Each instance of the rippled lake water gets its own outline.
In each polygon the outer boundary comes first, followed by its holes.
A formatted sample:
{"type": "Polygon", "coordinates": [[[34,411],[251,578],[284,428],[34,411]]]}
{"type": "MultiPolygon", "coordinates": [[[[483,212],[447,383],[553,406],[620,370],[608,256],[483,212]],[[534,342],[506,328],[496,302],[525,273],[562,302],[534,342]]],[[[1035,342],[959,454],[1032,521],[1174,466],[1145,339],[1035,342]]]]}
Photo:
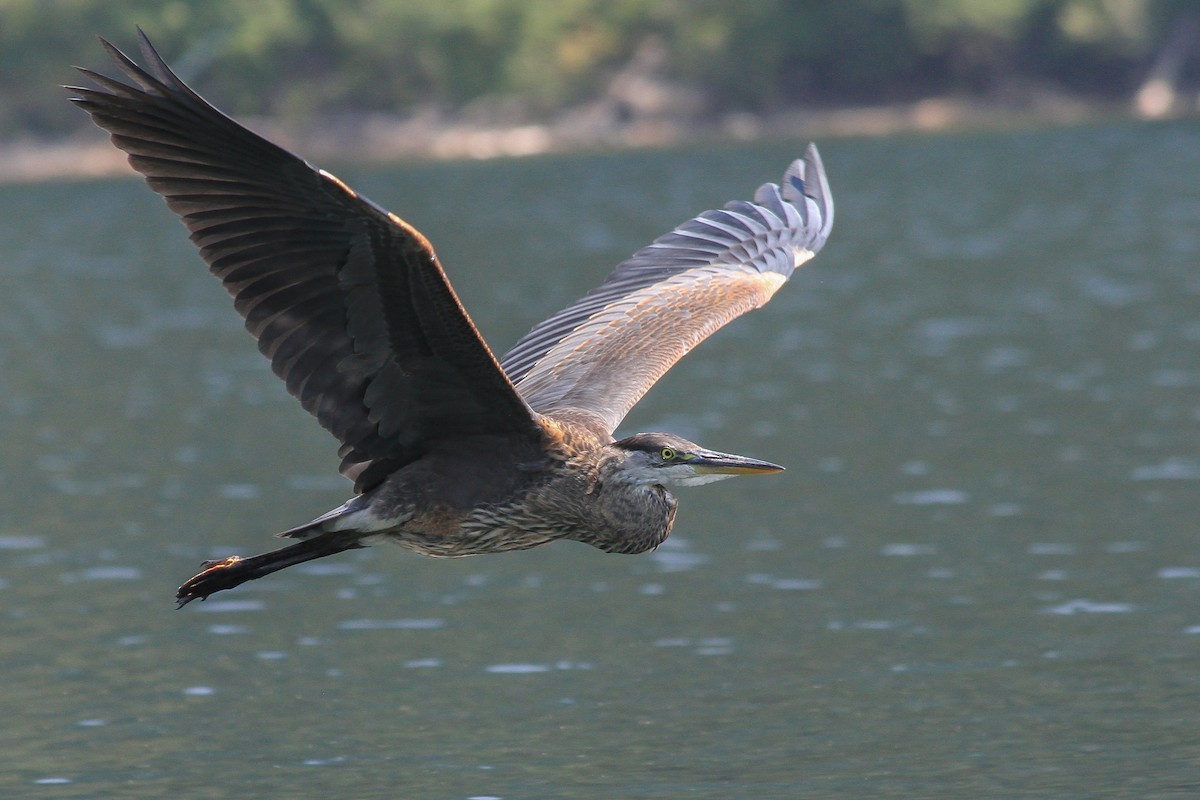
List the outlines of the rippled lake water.
{"type": "MultiPolygon", "coordinates": [[[[383,547],[313,562],[175,612],[172,591],[205,558],[274,547],[270,533],[306,520],[346,498],[331,440],[287,397],[163,204],[135,180],[0,187],[0,627],[4,687],[0,795],[37,798],[353,797],[357,798],[1190,797],[1200,791],[1200,555],[1195,544],[1200,507],[1200,126],[1189,123],[821,142],[839,211],[830,245],[763,310],[736,322],[687,358],[633,411],[624,430],[672,430],[710,446],[787,464],[788,473],[683,490],[675,535],[653,555],[620,558],[566,542],[516,554],[442,562],[383,547]]],[[[595,283],[623,256],[698,211],[749,193],[802,151],[800,142],[743,148],[435,165],[338,174],[427,233],[481,329],[498,350],[595,283]]]]}

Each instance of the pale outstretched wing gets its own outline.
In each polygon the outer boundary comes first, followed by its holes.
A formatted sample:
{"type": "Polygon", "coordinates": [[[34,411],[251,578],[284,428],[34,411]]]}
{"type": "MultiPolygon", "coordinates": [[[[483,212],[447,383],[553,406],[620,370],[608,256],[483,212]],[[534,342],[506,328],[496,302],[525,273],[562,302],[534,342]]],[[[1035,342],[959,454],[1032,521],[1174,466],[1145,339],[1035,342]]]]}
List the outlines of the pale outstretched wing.
{"type": "Polygon", "coordinates": [[[71,87],[74,101],[91,115],[186,225],[203,258],[234,299],[234,305],[286,387],[341,443],[342,470],[361,492],[422,453],[423,443],[441,436],[512,432],[540,440],[541,430],[461,306],[426,238],[408,224],[353,191],[339,180],[242,127],[211,106],[174,75],[139,30],[144,69],[101,40],[131,85],[82,69],[99,89],[71,87]]]}
{"type": "Polygon", "coordinates": [[[503,358],[501,364],[526,402],[540,414],[568,414],[611,433],[637,401],[681,357],[729,321],[766,303],[797,267],[815,255],[825,243],[833,223],[833,203],[818,151],[810,144],[803,159],[791,163],[780,185],[766,183],[756,192],[754,202],[734,201],[721,210],[707,211],[645,247],[617,267],[599,287],[532,329],[503,358]]]}

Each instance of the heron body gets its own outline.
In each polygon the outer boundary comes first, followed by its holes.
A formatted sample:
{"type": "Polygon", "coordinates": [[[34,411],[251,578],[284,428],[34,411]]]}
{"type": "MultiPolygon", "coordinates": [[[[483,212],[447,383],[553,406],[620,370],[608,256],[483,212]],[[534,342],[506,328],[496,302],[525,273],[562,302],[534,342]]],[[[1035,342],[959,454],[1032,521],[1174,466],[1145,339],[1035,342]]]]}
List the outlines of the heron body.
{"type": "MultiPolygon", "coordinates": [[[[602,442],[597,436],[580,441],[552,445],[543,453],[523,442],[501,439],[452,442],[452,449],[433,448],[426,456],[388,477],[366,500],[355,499],[343,518],[320,524],[324,529],[344,525],[356,530],[382,528],[384,538],[426,555],[448,557],[525,549],[556,539],[582,540],[608,552],[639,553],[657,546],[668,536],[677,501],[659,484],[628,479],[626,465],[636,451],[602,442]],[[462,465],[461,448],[465,446],[485,457],[471,466],[462,465]]],[[[310,534],[311,528],[288,533],[300,537],[310,534]]]]}
{"type": "Polygon", "coordinates": [[[497,360],[463,309],[429,242],[411,225],[356,193],[341,181],[242,127],[216,110],[175,76],[139,30],[144,68],[101,40],[131,84],[82,70],[99,88],[74,88],[73,100],[87,111],[177,214],[288,390],[340,442],[341,472],[355,483],[353,499],[310,522],[279,534],[298,542],[260,555],[212,562],[178,589],[179,606],[298,563],[387,540],[428,556],[451,557],[525,549],[558,539],[577,540],[614,553],[640,553],[660,545],[670,533],[678,503],[666,486],[701,484],[739,474],[776,473],[782,466],[707,449],[669,433],[641,433],[618,440],[612,434],[633,405],[679,358],[727,322],[767,302],[797,267],[821,249],[832,225],[833,205],[819,156],[813,146],[788,168],[780,185],[764,184],[753,198],[703,213],[634,254],[585,296],[536,326],[497,360]]]}

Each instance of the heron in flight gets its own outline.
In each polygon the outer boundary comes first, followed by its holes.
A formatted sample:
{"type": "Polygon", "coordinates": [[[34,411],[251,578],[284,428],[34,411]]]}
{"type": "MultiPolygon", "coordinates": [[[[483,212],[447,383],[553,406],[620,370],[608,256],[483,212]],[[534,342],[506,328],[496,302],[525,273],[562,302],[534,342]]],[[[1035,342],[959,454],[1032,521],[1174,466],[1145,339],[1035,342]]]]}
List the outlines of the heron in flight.
{"type": "Polygon", "coordinates": [[[689,220],[620,263],[597,288],[536,326],[498,361],[462,307],[428,240],[410,224],[372,202],[329,173],[258,136],[215,109],[174,74],[139,29],[143,68],[105,40],[100,40],[129,83],[81,69],[96,88],[67,88],[177,215],[287,389],[340,442],[341,473],[354,482],[353,498],[312,521],[278,534],[298,542],[264,554],[210,562],[177,590],[178,606],[303,562],[387,540],[428,556],[451,557],[525,549],[560,539],[580,541],[612,553],[641,553],[662,544],[671,530],[678,504],[667,485],[696,485],[736,475],[779,472],[778,464],[710,450],[669,433],[640,433],[616,441],[612,434],[630,409],[675,362],[724,324],[764,303],[826,242],[833,220],[833,202],[816,147],[788,167],[780,184],[766,183],[750,201],[735,201],[689,220]]]}

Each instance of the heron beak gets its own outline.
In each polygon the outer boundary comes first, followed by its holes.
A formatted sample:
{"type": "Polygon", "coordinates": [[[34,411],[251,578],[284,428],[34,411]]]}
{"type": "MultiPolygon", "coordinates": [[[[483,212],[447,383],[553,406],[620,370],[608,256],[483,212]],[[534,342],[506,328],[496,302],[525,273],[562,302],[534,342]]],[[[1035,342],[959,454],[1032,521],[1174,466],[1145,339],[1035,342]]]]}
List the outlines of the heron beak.
{"type": "Polygon", "coordinates": [[[696,458],[689,463],[698,475],[734,475],[769,474],[784,471],[784,467],[776,464],[743,456],[712,451],[703,451],[696,454],[696,458]]]}

